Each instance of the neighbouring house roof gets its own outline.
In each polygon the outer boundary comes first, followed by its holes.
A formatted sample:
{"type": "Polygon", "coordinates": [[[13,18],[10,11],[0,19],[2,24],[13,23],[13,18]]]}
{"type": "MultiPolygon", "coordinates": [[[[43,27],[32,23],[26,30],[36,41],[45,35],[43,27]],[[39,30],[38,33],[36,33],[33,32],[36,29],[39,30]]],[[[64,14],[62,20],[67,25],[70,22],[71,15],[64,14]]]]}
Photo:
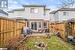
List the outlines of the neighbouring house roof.
{"type": "Polygon", "coordinates": [[[23,5],[23,7],[45,7],[47,5],[39,5],[33,4],[35,5],[23,5]]]}
{"type": "Polygon", "coordinates": [[[62,8],[57,11],[75,11],[75,8],[62,8]]]}
{"type": "Polygon", "coordinates": [[[24,11],[24,8],[19,8],[21,9],[15,9],[11,11],[8,11],[8,13],[13,13],[15,11],[24,11]]]}
{"type": "Polygon", "coordinates": [[[15,9],[12,11],[24,11],[26,9],[22,8],[20,9],[15,9]]]}
{"type": "Polygon", "coordinates": [[[16,21],[14,19],[2,16],[0,18],[2,19],[6,19],[12,21],[16,21]]]}
{"type": "Polygon", "coordinates": [[[8,13],[0,9],[0,13],[6,15],[8,15],[8,13]]]}
{"type": "Polygon", "coordinates": [[[61,8],[55,11],[50,12],[50,14],[54,14],[59,11],[75,11],[75,8],[61,8]]]}
{"type": "Polygon", "coordinates": [[[53,14],[57,12],[58,11],[51,11],[50,14],[53,14]]]}
{"type": "Polygon", "coordinates": [[[13,13],[15,11],[12,10],[10,11],[6,11],[9,13],[13,13]]]}
{"type": "Polygon", "coordinates": [[[29,20],[22,17],[17,17],[12,19],[19,20],[24,20],[26,21],[29,20]]]}

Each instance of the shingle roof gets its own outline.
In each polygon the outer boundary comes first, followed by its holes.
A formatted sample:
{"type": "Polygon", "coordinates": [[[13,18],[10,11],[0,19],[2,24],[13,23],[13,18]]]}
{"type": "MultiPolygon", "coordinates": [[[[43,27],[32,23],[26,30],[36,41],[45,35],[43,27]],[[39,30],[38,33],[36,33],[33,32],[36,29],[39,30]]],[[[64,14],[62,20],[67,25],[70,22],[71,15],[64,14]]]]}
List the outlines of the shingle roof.
{"type": "Polygon", "coordinates": [[[12,11],[24,11],[24,8],[20,8],[22,9],[15,9],[12,11]]]}
{"type": "Polygon", "coordinates": [[[57,11],[75,11],[75,8],[62,8],[57,11]]]}
{"type": "Polygon", "coordinates": [[[59,11],[75,11],[75,8],[62,8],[60,9],[59,9],[55,11],[49,12],[52,14],[53,14],[59,11]]]}
{"type": "Polygon", "coordinates": [[[52,14],[56,13],[56,11],[52,11],[52,12],[49,13],[52,14]]]}
{"type": "Polygon", "coordinates": [[[24,8],[19,8],[21,9],[16,9],[8,11],[8,13],[13,13],[15,11],[24,11],[24,8]]]}
{"type": "Polygon", "coordinates": [[[9,13],[13,13],[15,11],[12,10],[10,11],[6,11],[9,13]]]}
{"type": "Polygon", "coordinates": [[[23,7],[45,7],[47,5],[38,5],[35,4],[31,5],[23,5],[23,7]]]}
{"type": "Polygon", "coordinates": [[[45,10],[51,10],[47,8],[46,8],[45,10]]]}

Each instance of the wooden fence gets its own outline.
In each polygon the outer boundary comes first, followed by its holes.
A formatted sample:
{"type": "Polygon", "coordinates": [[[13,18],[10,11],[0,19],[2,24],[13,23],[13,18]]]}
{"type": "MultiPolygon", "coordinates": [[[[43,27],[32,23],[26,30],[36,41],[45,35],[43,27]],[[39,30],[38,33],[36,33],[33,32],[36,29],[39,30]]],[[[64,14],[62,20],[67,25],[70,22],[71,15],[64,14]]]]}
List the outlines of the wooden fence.
{"type": "Polygon", "coordinates": [[[63,39],[65,36],[65,22],[60,22],[62,23],[50,23],[49,26],[49,31],[52,32],[57,32],[55,33],[60,32],[60,35],[63,39]]]}
{"type": "Polygon", "coordinates": [[[25,26],[26,23],[24,22],[22,22],[10,19],[6,18],[0,17],[0,47],[4,47],[9,44],[10,41],[14,42],[13,41],[18,39],[20,36],[22,27],[25,26]]]}
{"type": "Polygon", "coordinates": [[[56,27],[56,24],[55,23],[51,23],[47,26],[49,26],[49,32],[55,32],[56,30],[55,31],[56,27]]]}

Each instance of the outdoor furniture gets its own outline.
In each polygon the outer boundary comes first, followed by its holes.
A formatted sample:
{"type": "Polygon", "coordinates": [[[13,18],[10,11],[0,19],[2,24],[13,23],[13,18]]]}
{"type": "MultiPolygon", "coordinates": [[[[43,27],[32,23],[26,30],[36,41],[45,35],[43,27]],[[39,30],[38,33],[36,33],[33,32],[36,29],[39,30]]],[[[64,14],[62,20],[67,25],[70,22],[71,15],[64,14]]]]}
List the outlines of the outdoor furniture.
{"type": "Polygon", "coordinates": [[[68,36],[67,38],[68,42],[69,42],[74,45],[75,45],[75,38],[72,36],[68,36]]]}
{"type": "Polygon", "coordinates": [[[50,30],[46,28],[45,31],[45,33],[48,33],[49,31],[50,30]]]}
{"type": "Polygon", "coordinates": [[[51,37],[50,33],[46,33],[48,39],[49,38],[51,37]]]}
{"type": "Polygon", "coordinates": [[[44,29],[40,28],[39,30],[38,28],[38,32],[42,33],[43,31],[44,33],[44,29]]]}
{"type": "Polygon", "coordinates": [[[60,32],[58,32],[55,34],[59,37],[61,37],[60,34],[60,32]]]}
{"type": "Polygon", "coordinates": [[[31,28],[27,27],[24,27],[22,30],[22,36],[26,37],[27,36],[25,35],[32,34],[32,32],[31,28]]]}
{"type": "Polygon", "coordinates": [[[31,28],[28,28],[27,32],[28,34],[32,34],[32,32],[31,28]]]}

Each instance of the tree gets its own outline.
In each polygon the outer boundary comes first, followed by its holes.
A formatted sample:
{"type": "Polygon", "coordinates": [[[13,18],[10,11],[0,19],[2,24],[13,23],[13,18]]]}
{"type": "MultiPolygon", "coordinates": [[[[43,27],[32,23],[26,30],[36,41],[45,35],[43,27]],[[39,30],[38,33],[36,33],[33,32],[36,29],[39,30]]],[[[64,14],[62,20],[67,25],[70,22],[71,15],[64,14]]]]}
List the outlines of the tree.
{"type": "Polygon", "coordinates": [[[69,8],[74,6],[75,4],[75,0],[59,0],[61,3],[61,8],[69,8]]]}

